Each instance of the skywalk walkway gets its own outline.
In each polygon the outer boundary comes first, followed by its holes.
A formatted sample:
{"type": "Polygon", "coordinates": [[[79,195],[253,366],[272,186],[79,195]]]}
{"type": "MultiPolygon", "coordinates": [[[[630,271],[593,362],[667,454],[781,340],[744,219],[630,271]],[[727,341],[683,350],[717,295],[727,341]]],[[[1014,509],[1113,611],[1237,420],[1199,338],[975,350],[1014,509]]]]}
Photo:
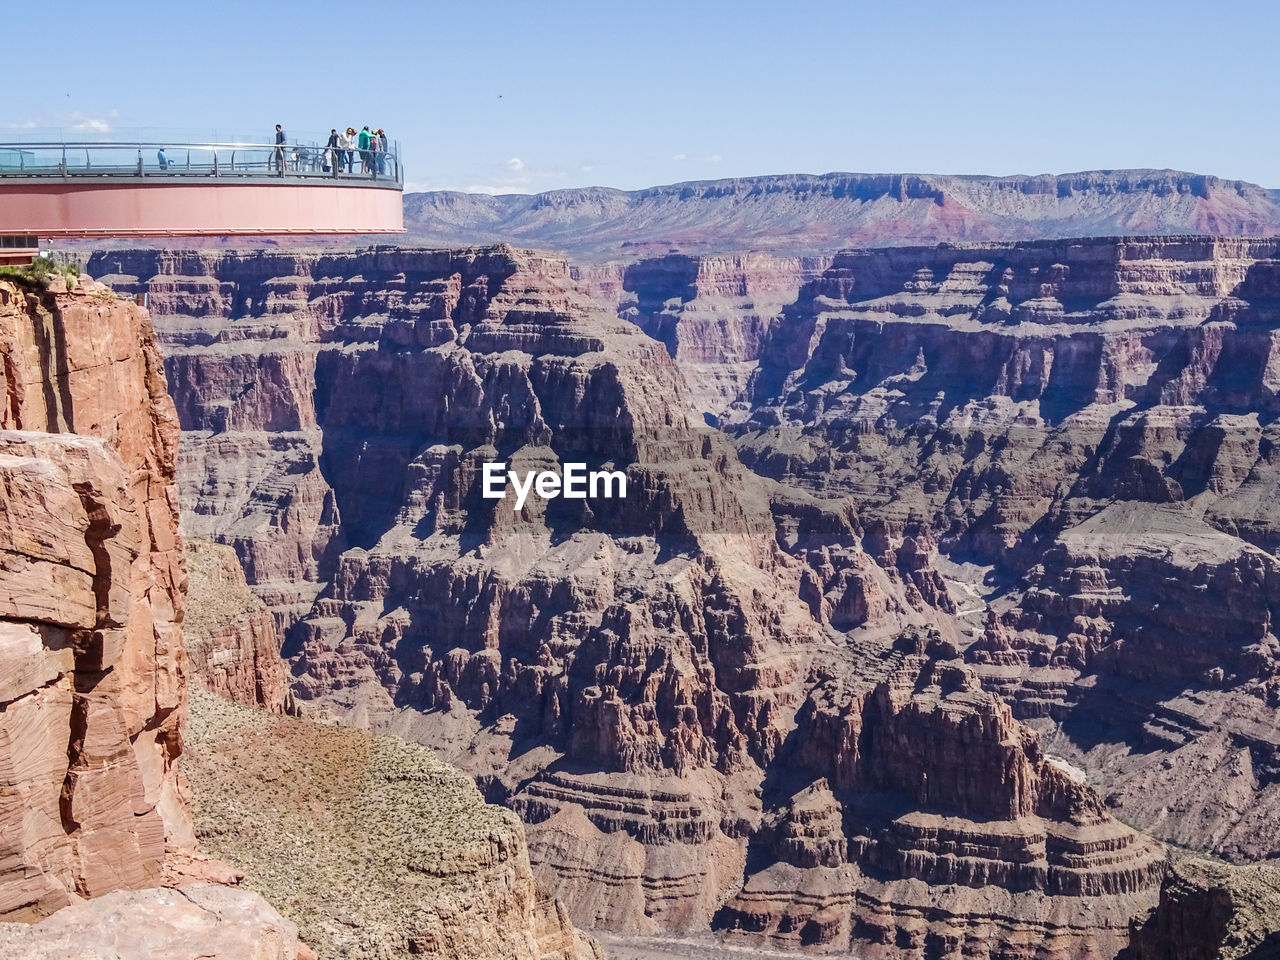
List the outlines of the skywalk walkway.
{"type": "Polygon", "coordinates": [[[365,234],[402,232],[404,169],[398,149],[383,152],[339,151],[303,144],[205,143],[0,143],[0,238],[116,237],[299,234],[365,234]]]}

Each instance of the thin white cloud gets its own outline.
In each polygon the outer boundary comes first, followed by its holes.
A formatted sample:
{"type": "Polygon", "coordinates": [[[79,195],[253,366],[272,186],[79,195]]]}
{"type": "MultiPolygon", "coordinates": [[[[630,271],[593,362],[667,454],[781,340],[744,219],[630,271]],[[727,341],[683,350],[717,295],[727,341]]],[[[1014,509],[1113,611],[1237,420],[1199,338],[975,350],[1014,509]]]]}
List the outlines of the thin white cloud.
{"type": "Polygon", "coordinates": [[[707,161],[713,163],[718,163],[722,162],[723,158],[720,154],[713,154],[707,158],[707,161]]]}
{"type": "Polygon", "coordinates": [[[543,169],[528,164],[520,158],[514,157],[491,168],[481,182],[470,184],[464,188],[466,192],[494,195],[507,194],[528,194],[558,187],[567,177],[566,170],[558,168],[543,169]]]}
{"type": "Polygon", "coordinates": [[[5,129],[22,130],[62,131],[63,135],[70,134],[93,137],[105,137],[116,130],[119,113],[114,109],[102,114],[92,114],[75,111],[28,118],[17,122],[5,124],[5,129]]]}
{"type": "Polygon", "coordinates": [[[687,154],[683,153],[676,153],[672,158],[673,161],[678,162],[682,162],[688,160],[687,154]]]}

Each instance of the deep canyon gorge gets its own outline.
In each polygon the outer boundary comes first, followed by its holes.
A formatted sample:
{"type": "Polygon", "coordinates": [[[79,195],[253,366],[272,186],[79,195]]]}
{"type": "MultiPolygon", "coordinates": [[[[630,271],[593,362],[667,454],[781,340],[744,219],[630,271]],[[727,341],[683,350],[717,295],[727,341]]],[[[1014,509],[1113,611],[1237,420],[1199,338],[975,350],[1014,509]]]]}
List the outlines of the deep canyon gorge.
{"type": "Polygon", "coordinates": [[[161,329],[168,379],[185,432],[183,514],[190,534],[232,545],[280,631],[299,709],[432,745],[525,821],[535,874],[582,925],[629,933],[717,929],[746,942],[918,952],[1114,954],[1157,900],[1171,842],[1244,863],[1273,857],[1276,664],[1271,622],[1269,383],[1276,290],[1274,243],[1228,239],[1138,238],[899,248],[818,258],[675,256],[577,270],[564,260],[503,247],[447,252],[384,248],[353,255],[103,252],[89,268],[124,293],[146,292],[161,329]],[[532,501],[516,515],[477,498],[480,464],[493,458],[544,469],[575,459],[627,470],[633,495],[615,504],[532,501]]]}
{"type": "Polygon", "coordinates": [[[568,256],[497,243],[324,249],[97,249],[80,280],[0,281],[3,697],[0,727],[0,920],[2,955],[57,958],[99,926],[142,916],[159,958],[212,931],[261,960],[368,956],[588,960],[658,944],[912,960],[1270,957],[1280,951],[1280,643],[1272,615],[1280,603],[1280,241],[1203,233],[1270,232],[1272,193],[1229,181],[1145,172],[1054,178],[740,181],[731,189],[519,201],[423,195],[410,210],[450,210],[480,240],[530,233],[568,256]],[[626,496],[495,501],[482,496],[486,463],[557,474],[569,464],[626,475],[626,496]],[[855,200],[865,230],[924,229],[926,244],[852,247],[817,233],[719,251],[720,233],[750,235],[806,206],[817,224],[855,200]],[[715,252],[674,252],[642,242],[639,219],[665,238],[680,219],[715,252]],[[1151,235],[1059,237],[1059,221],[1079,229],[1148,223],[1151,235]]]}

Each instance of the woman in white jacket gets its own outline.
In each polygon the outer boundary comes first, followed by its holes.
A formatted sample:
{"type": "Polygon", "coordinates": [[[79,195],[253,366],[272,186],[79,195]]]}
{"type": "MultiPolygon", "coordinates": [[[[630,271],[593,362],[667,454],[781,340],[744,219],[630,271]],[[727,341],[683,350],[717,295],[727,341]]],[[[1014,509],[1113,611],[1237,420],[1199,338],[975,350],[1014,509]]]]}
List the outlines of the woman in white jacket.
{"type": "Polygon", "coordinates": [[[345,158],[346,169],[348,173],[352,172],[354,159],[355,137],[355,130],[349,126],[344,133],[339,138],[340,157],[345,158]]]}

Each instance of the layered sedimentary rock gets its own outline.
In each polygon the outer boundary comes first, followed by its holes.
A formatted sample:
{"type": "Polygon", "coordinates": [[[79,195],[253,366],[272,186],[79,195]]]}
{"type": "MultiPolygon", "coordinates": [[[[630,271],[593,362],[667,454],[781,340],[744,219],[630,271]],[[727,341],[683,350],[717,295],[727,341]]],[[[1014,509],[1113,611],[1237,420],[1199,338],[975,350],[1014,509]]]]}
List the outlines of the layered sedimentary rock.
{"type": "Polygon", "coordinates": [[[191,960],[301,960],[307,949],[300,955],[296,926],[283,918],[259,896],[249,891],[198,883],[178,889],[119,891],[65,908],[35,925],[0,924],[0,954],[10,960],[191,960]]]}
{"type": "Polygon", "coordinates": [[[281,637],[266,606],[249,588],[233,548],[188,537],[184,542],[188,585],[188,605],[183,637],[194,680],[209,690],[248,705],[257,706],[275,714],[285,712],[285,668],[280,655],[281,637]]]}
{"type": "Polygon", "coordinates": [[[185,663],[180,630],[185,588],[174,481],[178,426],[149,319],[144,312],[84,277],[72,294],[60,278],[50,289],[0,282],[0,662],[0,919],[33,920],[83,898],[159,884],[166,848],[190,847],[194,841],[177,768],[185,711],[185,663]]]}
{"type": "Polygon", "coordinates": [[[695,413],[720,414],[737,397],[756,365],[765,331],[786,305],[794,301],[802,284],[820,274],[830,264],[830,257],[779,257],[757,254],[712,257],[670,255],[617,266],[619,290],[601,282],[605,268],[586,271],[589,290],[604,302],[616,302],[618,313],[665,345],[689,386],[695,413]]]}
{"type": "Polygon", "coordinates": [[[1274,192],[1249,183],[1169,170],[1118,170],[1055,175],[1005,177],[886,174],[779,175],[674,184],[633,191],[595,187],[552,191],[534,195],[493,196],[447,192],[412,193],[405,196],[405,224],[415,241],[441,245],[512,242],[565,252],[579,259],[632,259],[669,253],[720,254],[756,250],[825,255],[849,246],[1142,234],[1205,234],[1263,236],[1280,232],[1280,205],[1274,192]]]}
{"type": "MultiPolygon", "coordinates": [[[[748,936],[837,945],[905,938],[911,950],[934,951],[938,930],[966,930],[965,950],[995,954],[1050,935],[1064,957],[1115,942],[1154,901],[1164,853],[1109,817],[1095,794],[1063,773],[959,660],[958,606],[938,568],[938,532],[781,473],[773,480],[745,470],[725,437],[704,425],[669,349],[589,299],[562,260],[501,249],[457,251],[377,250],[347,257],[108,253],[92,264],[125,290],[148,291],[165,329],[171,385],[191,442],[184,454],[184,523],[236,548],[250,583],[288,628],[293,690],[305,710],[396,733],[441,749],[526,821],[534,872],[580,923],[636,932],[726,927],[748,936]],[[494,500],[481,497],[483,463],[554,472],[575,461],[626,475],[626,498],[494,500]],[[916,937],[913,915],[938,902],[916,937]],[[966,753],[983,760],[969,771],[956,764],[966,753]]],[[[714,263],[694,295],[713,297],[714,263]]],[[[733,343],[731,326],[710,324],[721,345],[733,343]]]]}
{"type": "Polygon", "coordinates": [[[906,656],[888,679],[870,688],[843,677],[828,679],[810,697],[781,760],[762,829],[754,836],[745,886],[722,910],[718,921],[741,938],[828,950],[855,948],[874,955],[929,957],[1114,955],[1128,940],[1130,919],[1150,911],[1166,864],[1163,846],[1112,819],[1081,773],[1044,755],[1036,735],[1015,721],[1006,705],[982,690],[973,674],[958,661],[927,658],[905,637],[906,656]]]}
{"type": "Polygon", "coordinates": [[[1050,745],[1085,766],[1127,816],[1167,837],[1237,858],[1274,856],[1277,789],[1275,582],[1275,356],[1280,313],[1280,264],[1275,241],[1169,238],[956,246],[859,252],[839,256],[769,331],[751,387],[733,415],[739,453],[754,470],[823,495],[854,498],[867,522],[934,540],[966,633],[976,641],[963,652],[987,686],[1053,739],[1050,745]]]}
{"type": "Polygon", "coordinates": [[[1280,871],[1264,866],[1236,867],[1209,860],[1190,858],[1175,863],[1162,884],[1160,903],[1151,918],[1136,931],[1130,949],[1122,955],[1127,960],[1273,960],[1280,955],[1280,871]]]}
{"type": "Polygon", "coordinates": [[[265,895],[298,926],[322,957],[393,958],[421,956],[492,960],[601,960],[595,942],[574,929],[561,906],[538,885],[531,871],[522,828],[512,812],[484,803],[473,783],[424,748],[346,728],[266,715],[202,691],[195,691],[186,764],[192,782],[196,828],[203,846],[244,870],[246,885],[265,895]]]}

